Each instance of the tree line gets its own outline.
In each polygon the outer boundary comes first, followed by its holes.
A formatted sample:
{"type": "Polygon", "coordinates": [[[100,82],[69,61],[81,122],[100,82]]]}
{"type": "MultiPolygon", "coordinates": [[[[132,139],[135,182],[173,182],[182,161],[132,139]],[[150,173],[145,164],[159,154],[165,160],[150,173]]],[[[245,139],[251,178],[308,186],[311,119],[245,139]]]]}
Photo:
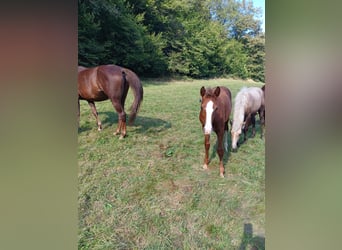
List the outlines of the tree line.
{"type": "Polygon", "coordinates": [[[115,64],[124,66],[133,70],[140,76],[153,77],[181,75],[196,78],[221,77],[226,76],[252,79],[264,82],[265,42],[265,34],[261,31],[260,9],[254,7],[252,1],[224,0],[88,0],[78,0],[78,64],[85,66],[93,66],[103,64],[115,64]]]}

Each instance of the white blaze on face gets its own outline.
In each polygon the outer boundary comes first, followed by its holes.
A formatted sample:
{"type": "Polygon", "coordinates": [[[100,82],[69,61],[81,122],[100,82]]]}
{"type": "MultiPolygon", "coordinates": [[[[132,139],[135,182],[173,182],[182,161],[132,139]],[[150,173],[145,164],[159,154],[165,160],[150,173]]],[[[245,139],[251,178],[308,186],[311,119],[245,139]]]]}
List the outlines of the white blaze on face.
{"type": "Polygon", "coordinates": [[[206,106],[206,119],[204,129],[204,133],[207,134],[211,134],[212,130],[212,114],[214,110],[213,107],[213,102],[211,101],[209,101],[206,106]]]}

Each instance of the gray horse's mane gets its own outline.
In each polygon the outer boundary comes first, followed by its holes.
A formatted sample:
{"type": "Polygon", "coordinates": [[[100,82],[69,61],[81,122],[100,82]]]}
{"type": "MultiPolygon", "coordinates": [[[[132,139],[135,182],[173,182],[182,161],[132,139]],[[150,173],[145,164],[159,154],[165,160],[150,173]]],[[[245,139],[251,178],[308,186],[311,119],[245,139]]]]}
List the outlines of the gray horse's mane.
{"type": "Polygon", "coordinates": [[[235,98],[234,109],[233,116],[233,120],[232,131],[235,132],[240,129],[242,124],[244,120],[245,107],[246,107],[248,99],[248,94],[247,87],[243,87],[237,94],[235,98]]]}

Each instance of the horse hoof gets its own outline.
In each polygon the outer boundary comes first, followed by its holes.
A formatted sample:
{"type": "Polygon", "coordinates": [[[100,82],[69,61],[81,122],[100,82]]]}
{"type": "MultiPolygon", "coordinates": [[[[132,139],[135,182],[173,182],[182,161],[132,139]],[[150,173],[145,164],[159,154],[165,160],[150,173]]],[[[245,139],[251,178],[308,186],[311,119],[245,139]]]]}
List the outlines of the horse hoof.
{"type": "Polygon", "coordinates": [[[203,169],[207,170],[208,169],[208,165],[206,164],[204,164],[203,167],[203,169]]]}
{"type": "Polygon", "coordinates": [[[125,136],[124,135],[120,135],[119,140],[125,139],[124,138],[125,136]]]}
{"type": "Polygon", "coordinates": [[[220,173],[220,177],[223,178],[224,178],[224,174],[222,173],[220,173]]]}

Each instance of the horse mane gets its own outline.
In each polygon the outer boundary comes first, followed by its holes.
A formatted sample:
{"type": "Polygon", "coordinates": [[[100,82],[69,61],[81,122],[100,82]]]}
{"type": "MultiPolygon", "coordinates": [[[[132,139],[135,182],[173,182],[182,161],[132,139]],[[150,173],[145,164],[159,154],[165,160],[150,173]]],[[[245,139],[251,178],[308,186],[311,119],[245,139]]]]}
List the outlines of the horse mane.
{"type": "Polygon", "coordinates": [[[247,87],[243,87],[237,94],[235,98],[235,103],[234,107],[233,118],[232,131],[235,132],[239,129],[244,120],[244,116],[245,110],[247,103],[248,99],[247,98],[248,93],[247,92],[247,87]]]}

